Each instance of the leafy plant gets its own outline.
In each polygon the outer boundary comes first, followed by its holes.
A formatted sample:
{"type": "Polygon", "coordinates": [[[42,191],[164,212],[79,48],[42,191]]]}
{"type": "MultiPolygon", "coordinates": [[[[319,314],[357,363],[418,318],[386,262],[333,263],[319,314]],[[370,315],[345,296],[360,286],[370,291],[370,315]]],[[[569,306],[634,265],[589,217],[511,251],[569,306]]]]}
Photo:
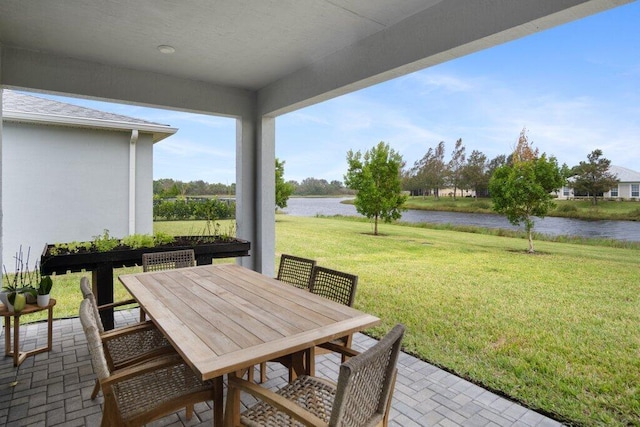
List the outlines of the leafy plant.
{"type": "Polygon", "coordinates": [[[116,238],[110,236],[108,228],[104,230],[102,235],[93,236],[93,247],[99,252],[107,252],[115,248],[120,245],[120,239],[116,238]]]}
{"type": "Polygon", "coordinates": [[[58,255],[62,253],[77,253],[81,250],[88,251],[92,248],[92,242],[81,242],[73,241],[66,243],[56,243],[50,250],[50,255],[58,255]]]}
{"type": "Polygon", "coordinates": [[[50,294],[53,284],[53,282],[50,276],[46,276],[42,277],[38,286],[37,291],[38,295],[46,295],[50,294]]]}
{"type": "Polygon", "coordinates": [[[132,234],[121,239],[120,242],[123,245],[128,246],[133,249],[146,248],[155,247],[156,243],[153,235],[143,234],[132,234]]]}
{"type": "Polygon", "coordinates": [[[156,245],[160,245],[173,243],[175,239],[173,236],[167,233],[161,232],[156,232],[153,236],[156,245]]]}
{"type": "Polygon", "coordinates": [[[7,271],[6,266],[3,265],[4,274],[3,279],[5,283],[3,289],[10,291],[15,291],[31,287],[40,281],[40,273],[37,260],[33,270],[29,270],[28,266],[30,254],[30,247],[28,250],[26,260],[23,257],[22,245],[19,250],[14,257],[15,261],[15,265],[14,274],[10,275],[7,271]]]}
{"type": "Polygon", "coordinates": [[[28,266],[30,254],[30,247],[28,250],[26,260],[23,257],[22,245],[14,257],[15,261],[15,268],[14,273],[10,275],[7,271],[6,266],[3,265],[4,274],[3,277],[3,288],[7,293],[7,300],[14,305],[17,294],[29,294],[35,298],[36,294],[35,284],[40,282],[41,276],[37,261],[36,262],[33,270],[30,270],[28,266]]]}

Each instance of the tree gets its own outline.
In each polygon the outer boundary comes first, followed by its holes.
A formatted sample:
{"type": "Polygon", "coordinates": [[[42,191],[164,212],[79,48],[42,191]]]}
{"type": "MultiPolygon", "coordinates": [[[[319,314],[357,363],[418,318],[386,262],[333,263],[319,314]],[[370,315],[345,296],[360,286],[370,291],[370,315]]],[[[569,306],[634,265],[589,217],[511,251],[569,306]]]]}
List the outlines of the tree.
{"type": "Polygon", "coordinates": [[[524,224],[529,244],[529,253],[534,253],[533,239],[534,217],[543,218],[554,205],[551,192],[563,186],[564,180],[554,156],[547,158],[545,153],[538,157],[538,150],[533,150],[523,129],[510,163],[497,168],[490,179],[489,187],[494,206],[494,210],[505,215],[510,222],[514,225],[524,224]]]}
{"type": "Polygon", "coordinates": [[[603,153],[599,148],[587,155],[588,162],[581,161],[574,169],[574,180],[573,185],[575,192],[582,192],[591,196],[592,204],[597,205],[598,196],[616,186],[619,181],[616,175],[609,172],[611,161],[602,157],[603,153]]]}
{"type": "Polygon", "coordinates": [[[346,186],[357,191],[354,204],[358,212],[370,219],[374,218],[374,235],[378,235],[378,222],[380,218],[387,222],[400,218],[403,204],[406,200],[406,196],[402,194],[401,181],[401,171],[404,164],[401,155],[390,148],[388,144],[381,142],[377,145],[363,154],[359,151],[355,153],[351,150],[347,153],[348,171],[344,178],[346,186]]]}
{"type": "Polygon", "coordinates": [[[416,161],[411,169],[404,177],[405,186],[413,194],[426,196],[428,193],[430,188],[429,179],[427,175],[426,165],[428,164],[433,156],[433,149],[429,148],[425,154],[421,159],[416,161]]]}
{"type": "Polygon", "coordinates": [[[284,181],[284,167],[285,161],[281,161],[276,158],[275,163],[275,200],[276,206],[282,209],[286,207],[288,199],[293,192],[294,188],[292,184],[284,181]]]}
{"type": "Polygon", "coordinates": [[[445,147],[444,141],[441,141],[434,150],[433,155],[429,162],[426,166],[428,171],[427,174],[429,178],[429,181],[433,189],[436,199],[439,199],[440,194],[439,192],[442,187],[444,187],[446,180],[446,166],[444,161],[445,147]]]}
{"type": "Polygon", "coordinates": [[[454,189],[453,196],[454,200],[456,200],[457,194],[457,190],[461,183],[462,179],[462,173],[464,166],[466,158],[465,152],[465,148],[462,144],[462,139],[457,139],[451,158],[448,164],[449,174],[449,178],[450,182],[454,189]]]}
{"type": "Polygon", "coordinates": [[[494,171],[500,167],[508,163],[507,160],[507,156],[503,154],[497,156],[489,161],[487,165],[487,174],[489,175],[489,179],[492,176],[494,171]]]}
{"type": "Polygon", "coordinates": [[[477,197],[485,193],[488,186],[488,182],[489,178],[486,173],[487,167],[487,159],[484,154],[477,150],[473,150],[467,160],[467,162],[462,170],[461,177],[465,187],[472,189],[477,197]]]}

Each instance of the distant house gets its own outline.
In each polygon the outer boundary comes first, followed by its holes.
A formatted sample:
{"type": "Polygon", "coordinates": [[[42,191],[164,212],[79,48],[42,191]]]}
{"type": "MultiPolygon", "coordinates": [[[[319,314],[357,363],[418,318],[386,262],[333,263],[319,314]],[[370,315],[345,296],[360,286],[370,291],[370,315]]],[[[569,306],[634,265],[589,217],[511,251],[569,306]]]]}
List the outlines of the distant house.
{"type": "MultiPolygon", "coordinates": [[[[640,173],[627,168],[611,165],[609,169],[609,173],[616,175],[619,181],[618,185],[603,194],[604,198],[620,199],[627,200],[640,200],[640,173]]],[[[576,196],[570,182],[558,192],[558,199],[572,199],[576,196]]]]}
{"type": "Polygon", "coordinates": [[[46,243],[90,240],[108,228],[111,235],[119,237],[135,233],[152,233],[153,144],[175,133],[177,129],[164,125],[28,95],[4,89],[2,146],[3,262],[9,272],[14,270],[14,258],[21,245],[25,256],[30,247],[31,255],[29,267],[38,259],[46,243]]]}

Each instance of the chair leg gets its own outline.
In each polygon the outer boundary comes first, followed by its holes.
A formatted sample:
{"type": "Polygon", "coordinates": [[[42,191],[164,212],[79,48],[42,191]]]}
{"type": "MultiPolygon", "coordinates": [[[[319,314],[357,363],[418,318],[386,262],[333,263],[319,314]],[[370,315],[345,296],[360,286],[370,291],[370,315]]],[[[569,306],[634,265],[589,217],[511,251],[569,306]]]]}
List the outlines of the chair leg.
{"type": "Polygon", "coordinates": [[[100,386],[99,381],[97,378],[91,395],[91,400],[94,400],[97,396],[100,390],[100,386]]]}
{"type": "Polygon", "coordinates": [[[185,406],[185,411],[186,415],[185,416],[187,421],[191,420],[191,419],[193,416],[194,409],[194,405],[192,404],[185,406]]]}
{"type": "Polygon", "coordinates": [[[385,413],[383,417],[383,421],[382,423],[383,427],[387,427],[388,425],[390,412],[391,410],[393,395],[395,390],[395,386],[397,377],[397,371],[398,373],[397,367],[393,372],[393,376],[392,380],[390,384],[390,388],[388,400],[386,406],[385,413]]]}

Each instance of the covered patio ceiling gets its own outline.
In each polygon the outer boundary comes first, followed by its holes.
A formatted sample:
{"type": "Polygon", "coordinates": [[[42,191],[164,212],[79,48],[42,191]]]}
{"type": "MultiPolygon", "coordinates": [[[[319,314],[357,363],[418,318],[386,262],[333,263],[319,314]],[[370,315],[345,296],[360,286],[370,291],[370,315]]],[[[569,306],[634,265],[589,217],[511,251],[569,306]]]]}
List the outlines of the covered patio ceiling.
{"type": "Polygon", "coordinates": [[[237,186],[239,235],[253,242],[253,256],[242,263],[266,273],[273,273],[274,247],[274,184],[275,116],[573,20],[626,3],[633,0],[232,0],[189,0],[185,1],[129,0],[0,0],[0,86],[227,116],[237,118],[237,186]],[[176,51],[165,55],[157,47],[169,45],[176,51]]]}

